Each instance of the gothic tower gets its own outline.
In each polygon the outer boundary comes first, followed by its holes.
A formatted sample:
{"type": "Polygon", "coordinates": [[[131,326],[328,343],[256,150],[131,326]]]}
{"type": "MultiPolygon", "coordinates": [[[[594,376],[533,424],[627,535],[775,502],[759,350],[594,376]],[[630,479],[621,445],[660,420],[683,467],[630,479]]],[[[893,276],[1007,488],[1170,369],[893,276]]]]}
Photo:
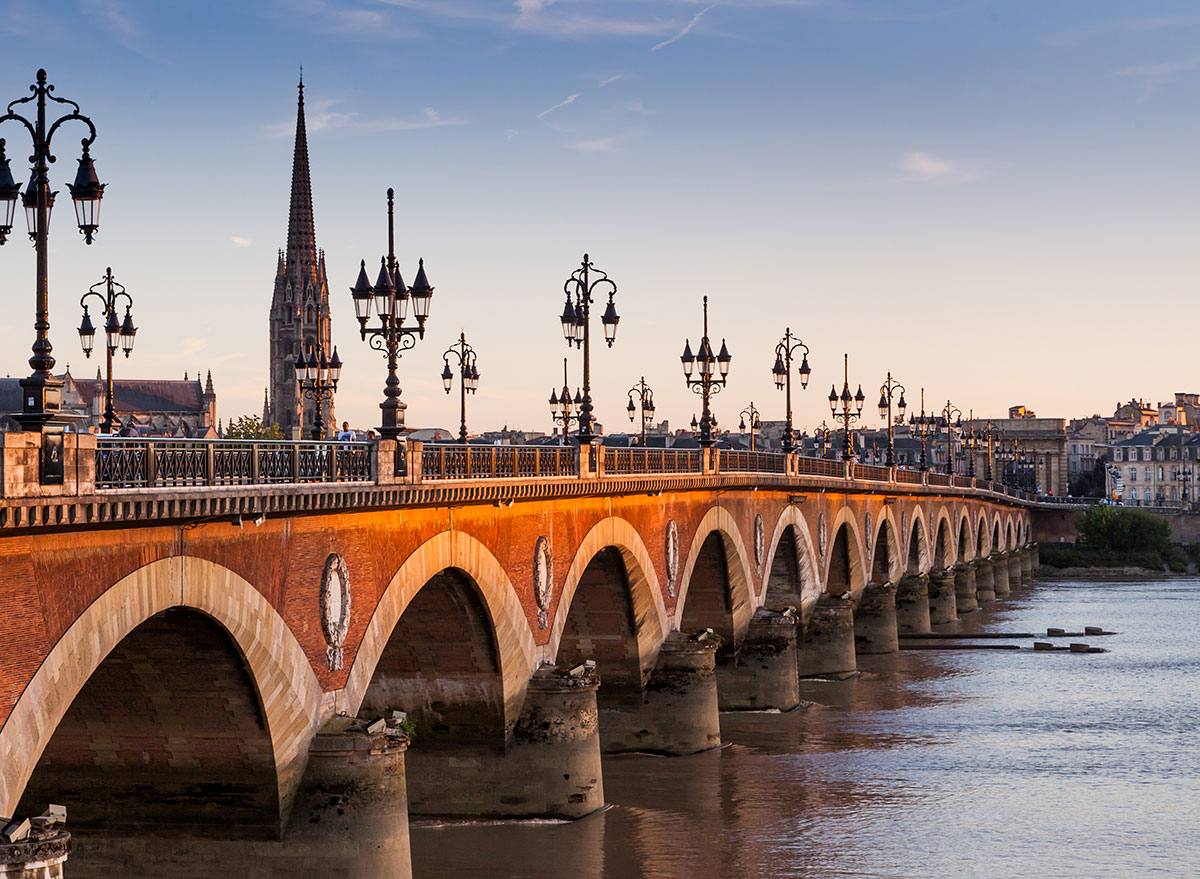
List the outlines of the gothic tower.
{"type": "MultiPolygon", "coordinates": [[[[297,355],[324,347],[331,351],[329,300],[323,252],[316,247],[303,98],[303,85],[300,81],[286,250],[279,252],[269,323],[270,346],[269,351],[269,421],[279,425],[285,438],[308,438],[315,419],[315,405],[311,399],[300,399],[294,365],[297,355]]],[[[335,424],[332,399],[323,404],[322,418],[327,431],[335,424]]]]}

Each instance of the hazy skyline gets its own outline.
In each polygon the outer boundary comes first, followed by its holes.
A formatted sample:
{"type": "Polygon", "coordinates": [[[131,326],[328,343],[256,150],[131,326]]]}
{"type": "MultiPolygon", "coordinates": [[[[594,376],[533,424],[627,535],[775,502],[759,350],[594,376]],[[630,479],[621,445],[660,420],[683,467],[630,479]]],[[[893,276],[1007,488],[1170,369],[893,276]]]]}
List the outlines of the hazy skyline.
{"type": "MultiPolygon", "coordinates": [[[[593,351],[595,414],[611,432],[626,429],[625,392],[642,374],[654,388],[659,416],[682,428],[700,406],[683,385],[678,353],[700,336],[700,297],[710,295],[712,328],[734,354],[730,382],[713,407],[726,428],[752,399],[766,420],[783,418],[783,398],[770,381],[774,345],[788,325],[811,347],[812,385],[794,397],[798,429],[828,417],[825,399],[849,352],[851,385],[867,393],[869,425],[885,370],[940,409],[948,396],[963,410],[996,417],[1018,402],[1057,418],[1108,412],[1131,395],[1157,402],[1194,387],[1185,329],[1196,317],[1195,203],[1200,14],[1187,2],[1034,3],[757,0],[391,0],[176,4],[87,0],[0,4],[2,102],[24,96],[38,66],[99,128],[92,152],[106,191],[96,245],[84,247],[67,204],[79,135],[67,125],[56,138],[52,184],[62,192],[50,232],[51,335],[59,368],[90,376],[76,337],[79,295],[110,266],[137,299],[138,345],[117,376],[173,379],[212,368],[221,419],[260,412],[267,375],[267,320],[278,249],[285,241],[298,66],[303,64],[317,239],[326,252],[336,344],[346,364],[336,403],[339,422],[377,426],[385,361],[358,339],[349,292],[360,258],[374,264],[386,248],[384,190],[398,190],[397,249],[407,279],[422,256],[436,290],[426,337],[400,364],[409,426],[457,426],[457,396],[441,392],[441,354],[463,329],[479,354],[480,392],[468,402],[471,428],[551,429],[546,400],[568,355],[573,387],[581,369],[558,329],[563,283],[585,252],[620,285],[617,345],[593,351]]],[[[0,252],[7,307],[0,332],[6,375],[27,375],[33,304],[33,253],[17,233],[0,252]]],[[[16,177],[26,180],[27,136],[11,123],[0,126],[16,177]]]]}

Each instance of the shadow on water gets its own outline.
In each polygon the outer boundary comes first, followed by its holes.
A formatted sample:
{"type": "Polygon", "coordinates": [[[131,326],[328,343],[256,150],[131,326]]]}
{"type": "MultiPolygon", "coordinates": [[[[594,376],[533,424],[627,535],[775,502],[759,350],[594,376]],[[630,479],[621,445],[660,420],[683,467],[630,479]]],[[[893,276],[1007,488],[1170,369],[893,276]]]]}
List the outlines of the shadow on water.
{"type": "Polygon", "coordinates": [[[1121,633],[1102,640],[1109,654],[1035,654],[1031,651],[911,652],[861,659],[862,675],[846,681],[804,681],[801,693],[808,707],[788,713],[726,713],[720,718],[727,749],[684,758],[620,757],[603,763],[609,811],[569,824],[415,827],[412,833],[414,874],[442,879],[487,876],[589,879],[745,879],[759,877],[914,879],[921,876],[998,877],[1036,874],[1107,879],[1197,875],[1200,848],[1200,652],[1189,621],[1200,615],[1200,580],[1108,583],[1058,583],[1036,586],[952,625],[966,633],[1101,625],[1121,633]]]}

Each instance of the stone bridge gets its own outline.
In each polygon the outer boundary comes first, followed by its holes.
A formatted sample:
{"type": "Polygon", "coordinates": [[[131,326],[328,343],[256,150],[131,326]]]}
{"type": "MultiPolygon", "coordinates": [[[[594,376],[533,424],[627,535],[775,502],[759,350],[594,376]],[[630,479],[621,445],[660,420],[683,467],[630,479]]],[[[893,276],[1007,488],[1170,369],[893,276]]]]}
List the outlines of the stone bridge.
{"type": "Polygon", "coordinates": [[[859,654],[897,650],[897,634],[952,620],[1031,576],[1039,501],[979,480],[765,453],[582,448],[534,449],[406,444],[173,442],[66,436],[61,485],[49,484],[40,435],[3,434],[0,521],[0,628],[7,651],[0,683],[0,810],[37,815],[47,802],[66,804],[75,847],[71,875],[207,876],[230,869],[280,876],[341,862],[346,876],[408,875],[407,814],[579,818],[604,804],[601,753],[640,750],[678,756],[720,745],[719,710],[794,708],[801,676],[852,674],[859,654]]]}

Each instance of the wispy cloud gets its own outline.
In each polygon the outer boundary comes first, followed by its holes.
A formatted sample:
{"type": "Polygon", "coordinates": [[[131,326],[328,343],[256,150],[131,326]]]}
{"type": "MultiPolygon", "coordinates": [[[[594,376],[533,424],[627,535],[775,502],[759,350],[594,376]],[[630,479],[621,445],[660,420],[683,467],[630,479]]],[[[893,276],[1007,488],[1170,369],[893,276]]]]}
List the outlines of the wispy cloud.
{"type": "Polygon", "coordinates": [[[91,17],[123,43],[131,42],[141,35],[141,29],[119,0],[85,0],[84,7],[91,17]]]}
{"type": "Polygon", "coordinates": [[[517,136],[520,132],[516,129],[508,129],[504,132],[506,140],[511,140],[517,136]]]}
{"type": "Polygon", "coordinates": [[[906,180],[915,182],[938,183],[965,183],[976,179],[977,173],[959,163],[921,151],[909,151],[898,161],[897,166],[905,175],[906,180]]]}
{"type": "Polygon", "coordinates": [[[622,151],[626,143],[634,136],[630,133],[580,140],[564,144],[570,149],[586,153],[610,153],[622,151]]]}
{"type": "Polygon", "coordinates": [[[1182,61],[1154,63],[1127,67],[1117,71],[1117,75],[1132,78],[1140,81],[1142,85],[1142,92],[1140,100],[1147,100],[1166,84],[1184,74],[1200,69],[1200,55],[1182,61]]]}
{"type": "Polygon", "coordinates": [[[624,78],[625,74],[617,74],[601,80],[598,84],[601,88],[605,87],[615,82],[624,78]]]}
{"type": "Polygon", "coordinates": [[[691,32],[705,14],[715,7],[711,5],[696,13],[688,23],[673,36],[653,46],[649,51],[655,52],[678,41],[691,32]]]}
{"type": "MultiPolygon", "coordinates": [[[[369,133],[428,129],[463,124],[461,119],[444,117],[434,108],[427,106],[417,118],[382,117],[364,120],[356,111],[342,112],[332,109],[342,102],[338,100],[306,101],[306,128],[309,135],[333,131],[344,131],[348,133],[369,133]]],[[[268,137],[291,137],[295,130],[294,120],[266,126],[264,130],[268,137]]]]}
{"type": "Polygon", "coordinates": [[[250,246],[253,242],[253,240],[240,236],[235,235],[230,237],[231,243],[237,248],[245,248],[250,246]]]}
{"type": "Polygon", "coordinates": [[[654,116],[659,115],[657,111],[651,110],[644,105],[643,101],[639,100],[633,100],[620,103],[616,105],[616,109],[629,113],[645,116],[654,116]]]}
{"type": "Polygon", "coordinates": [[[543,118],[557,110],[574,102],[581,96],[582,92],[576,92],[554,105],[545,109],[537,114],[537,118],[543,118]]]}

